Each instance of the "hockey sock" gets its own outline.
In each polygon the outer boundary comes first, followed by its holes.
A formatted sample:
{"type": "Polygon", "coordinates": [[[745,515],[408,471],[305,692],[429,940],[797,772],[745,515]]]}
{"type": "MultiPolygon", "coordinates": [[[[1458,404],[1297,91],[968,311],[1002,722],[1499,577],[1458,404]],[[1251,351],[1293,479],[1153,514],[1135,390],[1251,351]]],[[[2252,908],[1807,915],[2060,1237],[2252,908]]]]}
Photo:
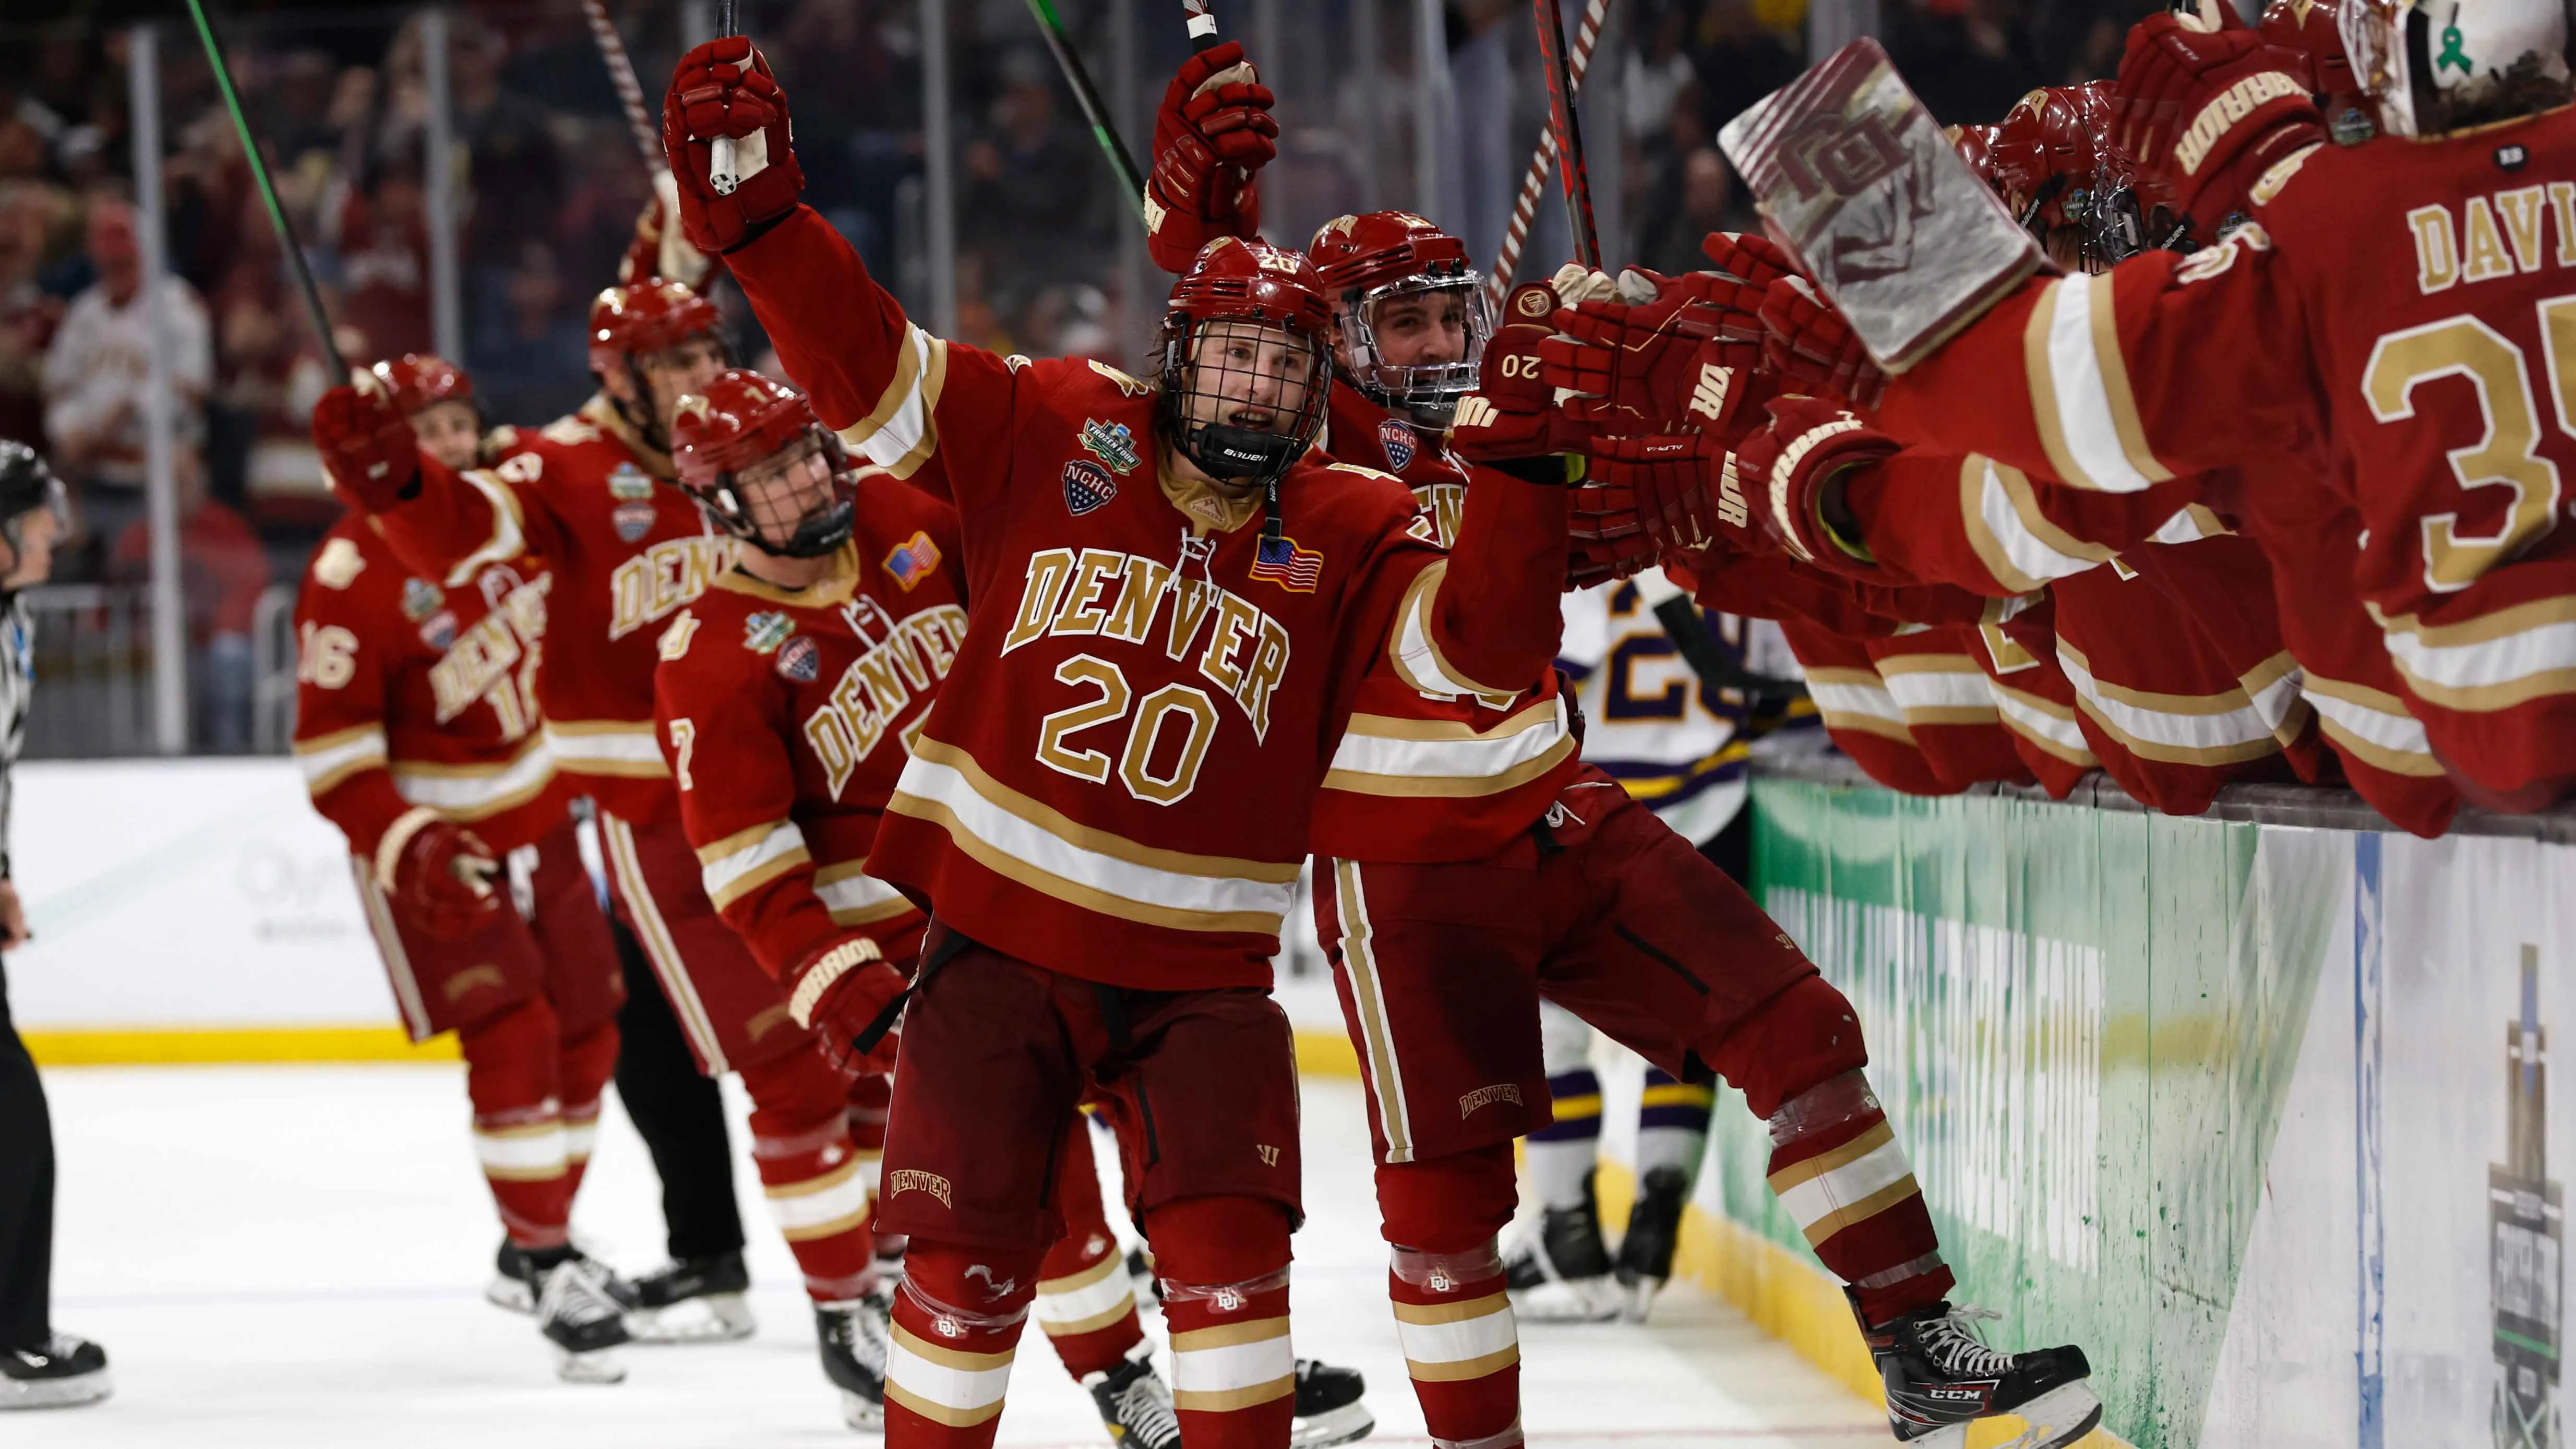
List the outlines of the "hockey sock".
{"type": "Polygon", "coordinates": [[[1769,1165],[1769,1184],[1826,1267],[1854,1289],[1861,1315],[1873,1326],[1943,1299],[1954,1286],[1912,1169],[1863,1073],[1855,1071],[1835,1076],[1784,1103],[1768,1120],[1774,1148],[1769,1165]]]}
{"type": "Polygon", "coordinates": [[[1172,1399],[1184,1442],[1191,1449],[1282,1449],[1288,1442],[1296,1406],[1296,1364],[1289,1329],[1289,1220],[1278,1204],[1250,1196],[1205,1196],[1166,1203],[1147,1212],[1144,1228],[1153,1246],[1173,1353],[1172,1399]]]}
{"type": "Polygon", "coordinates": [[[1057,1202],[1066,1230],[1040,1266],[1032,1313],[1069,1373],[1078,1381],[1093,1373],[1114,1370],[1143,1337],[1132,1289],[1116,1237],[1107,1224],[1087,1123],[1077,1116],[1058,1159],[1057,1202]]]}
{"type": "Polygon", "coordinates": [[[558,1077],[567,1164],[566,1202],[576,1198],[595,1143],[602,1093],[614,1069],[620,1047],[616,1023],[614,1017],[561,1043],[558,1060],[558,1077]]]}
{"type": "Polygon", "coordinates": [[[916,1238],[908,1250],[904,1283],[896,1290],[885,1389],[885,1442],[888,1449],[985,1449],[993,1443],[1004,1403],[1015,1348],[1026,1321],[1040,1254],[963,1248],[916,1238]]]}
{"type": "Polygon", "coordinates": [[[1543,1206],[1565,1211],[1582,1206],[1587,1202],[1586,1183],[1595,1166],[1601,1130],[1601,1091],[1596,1075],[1588,1066],[1550,1076],[1548,1086],[1553,1101],[1554,1121],[1528,1136],[1526,1147],[1531,1183],[1543,1206]]]}
{"type": "Polygon", "coordinates": [[[510,1241],[523,1250],[553,1249],[568,1244],[570,1196],[564,1135],[556,1093],[557,1043],[554,1014],[542,997],[530,997],[456,1033],[468,1068],[467,1085],[473,1108],[473,1135],[477,1156],[510,1241]]]}
{"type": "Polygon", "coordinates": [[[1640,1179],[1660,1167],[1679,1167],[1686,1179],[1695,1180],[1704,1152],[1714,1098],[1712,1086],[1684,1084],[1657,1068],[1648,1068],[1641,1103],[1635,1166],[1640,1179]]]}
{"type": "Polygon", "coordinates": [[[1494,1236],[1513,1217],[1516,1195],[1509,1143],[1498,1143],[1486,1148],[1412,1163],[1384,1165],[1377,1172],[1383,1231],[1393,1246],[1388,1290],[1411,1380],[1431,1438],[1444,1449],[1507,1449],[1520,1443],[1517,1329],[1494,1236]]]}
{"type": "Polygon", "coordinates": [[[875,1158],[860,1155],[850,1140],[843,1080],[817,1049],[803,1044],[779,1059],[739,1069],[752,1102],[753,1156],[771,1211],[802,1270],[809,1296],[819,1303],[844,1303],[861,1297],[873,1283],[873,1241],[868,1226],[873,1200],[875,1158]]]}

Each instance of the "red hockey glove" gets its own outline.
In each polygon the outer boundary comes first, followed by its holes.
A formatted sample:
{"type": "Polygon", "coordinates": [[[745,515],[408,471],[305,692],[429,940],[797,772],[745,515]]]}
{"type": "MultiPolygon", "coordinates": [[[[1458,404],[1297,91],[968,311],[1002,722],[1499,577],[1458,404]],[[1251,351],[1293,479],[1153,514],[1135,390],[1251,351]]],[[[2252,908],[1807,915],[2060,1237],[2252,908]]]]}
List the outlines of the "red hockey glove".
{"type": "Polygon", "coordinates": [[[2222,186],[2229,177],[2255,174],[2236,164],[2242,159],[2257,168],[2304,140],[2325,138],[2308,84],[2310,68],[2304,55],[2272,45],[2262,31],[2246,27],[2229,6],[2220,4],[2218,29],[2193,16],[2158,12],[2131,29],[2114,88],[2114,110],[2121,120],[2115,138],[2141,168],[2173,187],[2176,207],[2207,228],[2240,207],[2242,182],[2222,186]]]}
{"type": "Polygon", "coordinates": [[[745,37],[735,36],[707,42],[690,51],[677,66],[662,109],[665,153],[678,184],[682,227],[690,244],[703,253],[720,254],[737,248],[796,207],[804,182],[793,151],[788,102],[765,60],[745,37]],[[711,180],[714,140],[733,137],[740,182],[730,194],[718,194],[711,180]]]}
{"type": "Polygon", "coordinates": [[[330,482],[346,503],[366,513],[383,513],[417,492],[421,460],[416,433],[408,418],[396,406],[389,388],[370,370],[353,371],[351,384],[329,388],[315,404],[311,424],[312,436],[330,482]]]}
{"type": "Polygon", "coordinates": [[[1845,318],[1802,277],[1788,276],[1771,283],[1760,310],[1765,329],[1764,364],[1799,390],[1847,399],[1862,408],[1876,408],[1887,380],[1845,318]]]}
{"type": "Polygon", "coordinates": [[[1652,293],[1643,301],[1585,302],[1560,310],[1554,319],[1562,335],[1541,342],[1541,380],[1569,397],[1560,405],[1568,415],[1624,437],[1675,433],[1693,425],[1693,413],[1714,419],[1722,410],[1729,370],[1717,335],[1727,312],[1710,298],[1719,288],[1732,292],[1739,284],[1706,272],[1667,278],[1633,270],[1622,275],[1619,285],[1623,297],[1652,293]]]}
{"type": "Polygon", "coordinates": [[[1730,455],[1703,435],[1603,439],[1596,443],[1587,479],[1570,502],[1569,533],[1579,538],[1612,542],[1642,534],[1660,550],[1692,550],[1707,545],[1719,520],[1721,491],[1733,501],[1726,511],[1739,531],[1748,519],[1741,492],[1734,484],[1730,455]]]}
{"type": "Polygon", "coordinates": [[[1823,486],[1844,469],[1878,462],[1900,450],[1896,439],[1874,430],[1834,400],[1788,396],[1770,404],[1771,425],[1746,439],[1736,454],[1738,475],[1753,510],[1788,551],[1807,561],[1867,559],[1857,540],[1844,540],[1825,526],[1818,505],[1823,486]]]}
{"type": "Polygon", "coordinates": [[[1482,356],[1478,391],[1460,399],[1447,437],[1460,456],[1479,462],[1510,462],[1589,450],[1596,429],[1558,409],[1556,391],[1542,380],[1541,347],[1556,332],[1554,320],[1560,306],[1560,291],[1553,282],[1524,284],[1509,293],[1498,325],[1482,356]]]}
{"type": "Polygon", "coordinates": [[[867,1074],[892,1071],[897,1051],[897,1035],[889,1024],[863,1052],[856,1044],[908,987],[904,976],[883,960],[876,941],[856,935],[820,947],[785,973],[780,984],[788,990],[790,1015],[800,1027],[813,1027],[826,1054],[846,1073],[867,1074]]]}
{"type": "Polygon", "coordinates": [[[1275,156],[1278,127],[1271,110],[1276,98],[1260,81],[1238,43],[1229,41],[1192,55],[1174,75],[1156,117],[1154,166],[1145,191],[1150,250],[1157,264],[1172,273],[1184,272],[1209,240],[1221,235],[1249,238],[1258,232],[1259,201],[1251,178],[1275,156]]]}
{"type": "Polygon", "coordinates": [[[418,807],[398,818],[379,841],[374,862],[376,880],[392,899],[397,912],[426,934],[441,941],[458,937],[500,904],[492,881],[501,868],[495,855],[471,830],[435,815],[428,807],[418,807]]]}
{"type": "Polygon", "coordinates": [[[1702,251],[1712,262],[1716,281],[1710,285],[1707,300],[1720,314],[1717,331],[1718,360],[1722,365],[1749,370],[1762,365],[1762,349],[1767,333],[1759,313],[1771,283],[1801,272],[1787,252],[1762,234],[1713,232],[1704,237],[1702,251]]]}
{"type": "MultiPolygon", "coordinates": [[[[1570,538],[1565,588],[1569,591],[1587,588],[1603,583],[1633,577],[1658,562],[1658,549],[1641,532],[1628,537],[1612,540],[1570,538]]],[[[1581,495],[1578,491],[1576,504],[1579,508],[1581,495]]]]}

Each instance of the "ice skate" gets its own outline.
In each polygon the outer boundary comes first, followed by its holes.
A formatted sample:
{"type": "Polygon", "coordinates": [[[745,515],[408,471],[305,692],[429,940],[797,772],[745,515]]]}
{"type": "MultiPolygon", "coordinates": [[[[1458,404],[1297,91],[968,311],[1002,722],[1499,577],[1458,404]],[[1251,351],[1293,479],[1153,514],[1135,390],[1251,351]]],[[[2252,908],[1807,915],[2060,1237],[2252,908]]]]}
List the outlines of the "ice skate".
{"type": "Polygon", "coordinates": [[[633,1281],[627,1328],[637,1343],[682,1344],[738,1340],[751,1336],[757,1326],[745,1297],[750,1282],[741,1254],[736,1253],[673,1262],[633,1281]]]}
{"type": "Polygon", "coordinates": [[[103,1400],[113,1391],[105,1351],[98,1344],[57,1331],[39,1348],[0,1352],[0,1411],[86,1405],[103,1400]]]}
{"type": "Polygon", "coordinates": [[[1159,1309],[1161,1302],[1159,1283],[1154,1272],[1150,1253],[1146,1246],[1140,1243],[1129,1248],[1125,1254],[1124,1265],[1130,1280],[1132,1295],[1140,1309],[1159,1309]]]}
{"type": "Polygon", "coordinates": [[[1976,1337],[1972,1324],[2000,1314],[1939,1303],[1863,1332],[1885,1386],[1891,1430],[1899,1442],[1935,1449],[1965,1449],[1970,1422],[2003,1415],[2021,1415],[2029,1428],[1998,1449],[2063,1449],[2093,1429],[2101,1419],[2101,1403],[2088,1386],[2089,1364],[2081,1348],[2067,1346],[2014,1353],[1994,1351],[1976,1337]]]}
{"type": "Polygon", "coordinates": [[[1591,1173],[1585,1176],[1582,1204],[1570,1209],[1546,1208],[1534,1225],[1525,1219],[1507,1231],[1503,1252],[1507,1284],[1517,1314],[1537,1322],[1592,1322],[1614,1318],[1620,1310],[1620,1294],[1600,1232],[1591,1173]]]}
{"type": "MultiPolygon", "coordinates": [[[[504,1238],[496,1253],[493,1275],[484,1290],[487,1301],[508,1311],[531,1316],[537,1312],[538,1293],[524,1252],[504,1238]]],[[[612,1273],[608,1273],[605,1286],[610,1295],[623,1305],[633,1307],[637,1285],[612,1273]]],[[[588,1259],[589,1255],[577,1245],[571,1250],[576,1258],[588,1259]]]]}
{"type": "Polygon", "coordinates": [[[1324,1449],[1366,1438],[1376,1427],[1375,1417],[1363,1401],[1365,1382],[1359,1371],[1302,1358],[1296,1361],[1296,1406],[1290,1441],[1291,1449],[1324,1449]]]}
{"type": "Polygon", "coordinates": [[[852,1429],[881,1430],[884,1417],[885,1378],[890,1340],[891,1290],[882,1282],[864,1298],[838,1303],[817,1303],[815,1310],[820,1357],[826,1375],[840,1391],[844,1420],[852,1429]]]}
{"type": "Polygon", "coordinates": [[[567,1382],[607,1384],[622,1382],[626,1371],[616,1349],[629,1341],[624,1307],[608,1290],[609,1273],[595,1261],[576,1255],[538,1271],[541,1284],[537,1312],[540,1331],[557,1349],[557,1376],[567,1382]]]}
{"type": "Polygon", "coordinates": [[[1086,1375],[1081,1383],[1089,1392],[1114,1443],[1122,1449],[1181,1449],[1181,1436],[1168,1388],[1155,1370],[1141,1346],[1137,1355],[1115,1369],[1086,1375]]]}
{"type": "Polygon", "coordinates": [[[1653,1301],[1670,1278],[1690,1182],[1687,1174],[1679,1167],[1665,1166],[1650,1170],[1643,1177],[1625,1229],[1615,1263],[1615,1277],[1627,1296],[1623,1312],[1630,1321],[1643,1323],[1647,1319],[1653,1301]]]}

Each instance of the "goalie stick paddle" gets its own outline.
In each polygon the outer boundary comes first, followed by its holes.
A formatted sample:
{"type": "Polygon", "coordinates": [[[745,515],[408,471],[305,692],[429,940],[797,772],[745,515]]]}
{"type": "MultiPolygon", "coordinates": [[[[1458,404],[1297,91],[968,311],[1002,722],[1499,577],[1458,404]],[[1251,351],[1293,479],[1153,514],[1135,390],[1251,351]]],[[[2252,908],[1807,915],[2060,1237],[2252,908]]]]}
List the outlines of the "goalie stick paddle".
{"type": "Polygon", "coordinates": [[[634,67],[603,0],[583,0],[583,7],[594,42],[601,55],[633,135],[649,171],[656,172],[668,169],[658,130],[648,115],[634,67]]]}
{"type": "MultiPolygon", "coordinates": [[[[1486,282],[1491,304],[1498,311],[1511,286],[1550,172],[1557,163],[1557,138],[1553,127],[1544,128],[1518,192],[1497,261],[1486,282]]],[[[1589,0],[1579,22],[1568,62],[1569,80],[1573,93],[1578,97],[1596,44],[1604,24],[1609,0],[1589,0]]]]}
{"type": "Polygon", "coordinates": [[[1050,0],[1027,0],[1028,8],[1037,21],[1046,44],[1090,126],[1096,140],[1126,192],[1130,205],[1142,219],[1145,182],[1134,160],[1117,133],[1116,127],[1050,0]]]}
{"type": "Polygon", "coordinates": [[[266,161],[247,121],[221,48],[202,0],[188,0],[188,5],[257,188],[294,273],[312,327],[321,348],[334,386],[347,383],[352,372],[341,354],[304,251],[278,199],[266,161]]]}
{"type": "Polygon", "coordinates": [[[1533,0],[1543,68],[1548,86],[1550,130],[1557,142],[1557,161],[1565,195],[1576,260],[1589,270],[1599,271],[1602,263],[1575,100],[1574,83],[1565,45],[1558,0],[1533,0]]]}
{"type": "MultiPolygon", "coordinates": [[[[709,185],[719,195],[730,195],[738,188],[741,178],[738,165],[736,141],[732,138],[720,136],[713,139],[710,145],[710,164],[709,185]]],[[[717,15],[719,38],[727,38],[739,34],[737,0],[717,0],[717,15]]]]}

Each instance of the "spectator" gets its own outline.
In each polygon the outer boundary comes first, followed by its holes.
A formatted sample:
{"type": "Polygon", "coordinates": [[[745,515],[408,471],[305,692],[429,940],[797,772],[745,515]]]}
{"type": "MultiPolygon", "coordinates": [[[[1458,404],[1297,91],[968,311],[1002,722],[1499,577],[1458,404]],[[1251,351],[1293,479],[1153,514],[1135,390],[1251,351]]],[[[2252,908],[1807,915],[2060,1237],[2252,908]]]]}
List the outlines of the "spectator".
{"type": "Polygon", "coordinates": [[[1641,223],[1638,239],[1639,263],[1655,271],[1672,274],[1704,269],[1708,265],[1701,243],[1711,231],[1744,229],[1753,224],[1749,209],[1739,207],[1730,167],[1714,147],[1702,146],[1684,156],[1676,169],[1680,180],[1669,201],[1661,191],[1654,200],[1661,202],[1641,223]]]}
{"type": "Polygon", "coordinates": [[[524,246],[517,266],[508,273],[500,293],[501,311],[476,330],[481,342],[469,355],[486,421],[537,425],[575,410],[594,389],[587,359],[586,305],[578,318],[554,252],[543,243],[532,241],[524,246]]]}
{"type": "Polygon", "coordinates": [[[1752,0],[1713,0],[1702,18],[1700,45],[1692,58],[1702,101],[1702,144],[1742,111],[1799,75],[1804,67],[1799,52],[1778,34],[1762,25],[1752,0]]]}
{"type": "Polygon", "coordinates": [[[99,279],[72,302],[45,358],[46,427],[58,463],[75,489],[75,504],[93,541],[113,539],[143,511],[147,397],[154,348],[163,344],[174,395],[173,432],[182,450],[193,454],[205,436],[204,405],[212,382],[212,349],[207,312],[193,290],[174,276],[163,283],[164,333],[156,340],[151,307],[144,305],[142,259],[134,208],[125,202],[94,201],[87,226],[87,253],[99,279]]]}
{"type": "Polygon", "coordinates": [[[378,162],[364,190],[350,194],[339,209],[335,231],[345,308],[336,319],[356,328],[366,340],[358,362],[432,350],[426,213],[419,165],[409,155],[397,155],[378,162]]]}
{"type": "Polygon", "coordinates": [[[2053,79],[2032,52],[2019,0],[1964,0],[1943,10],[1891,11],[1903,16],[1886,37],[1889,53],[1934,118],[1945,125],[1996,123],[2027,92],[2053,79]]]}
{"type": "Polygon", "coordinates": [[[31,180],[0,181],[0,438],[32,440],[42,437],[44,410],[41,360],[65,308],[61,300],[45,293],[37,283],[57,216],[68,213],[68,200],[53,188],[31,180]]]}
{"type": "MultiPolygon", "coordinates": [[[[965,243],[992,259],[987,275],[1030,294],[1050,283],[1072,280],[1094,270],[1111,243],[1099,201],[1112,194],[1099,175],[1100,157],[1087,138],[1064,121],[1057,106],[1050,65],[1036,52],[1015,48],[1000,65],[1005,87],[993,106],[989,129],[968,147],[964,158],[967,180],[960,206],[960,229],[965,243]]],[[[1008,309],[1011,300],[996,296],[996,303],[1008,309]]]]}
{"type": "MultiPolygon", "coordinates": [[[[191,710],[195,749],[220,753],[245,753],[251,742],[252,638],[260,597],[272,579],[266,551],[243,515],[208,496],[202,459],[194,449],[182,449],[177,458],[180,557],[190,656],[191,710]]],[[[151,574],[151,531],[148,518],[135,518],[115,538],[109,577],[116,583],[147,583],[151,574]]]]}

